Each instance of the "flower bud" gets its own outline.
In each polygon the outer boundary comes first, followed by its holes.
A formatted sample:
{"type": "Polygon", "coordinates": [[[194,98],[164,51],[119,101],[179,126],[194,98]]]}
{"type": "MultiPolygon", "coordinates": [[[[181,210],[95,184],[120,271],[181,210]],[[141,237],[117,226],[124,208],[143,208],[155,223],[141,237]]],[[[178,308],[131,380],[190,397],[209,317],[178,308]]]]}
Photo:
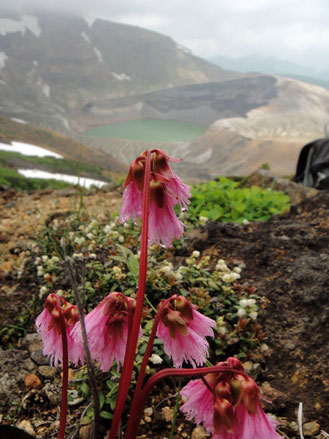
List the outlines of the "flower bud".
{"type": "Polygon", "coordinates": [[[227,432],[234,432],[234,412],[232,404],[226,399],[220,398],[216,398],[214,408],[214,429],[216,434],[220,434],[223,427],[227,432]]]}
{"type": "Polygon", "coordinates": [[[180,312],[185,319],[189,320],[193,320],[193,307],[191,303],[184,297],[183,296],[179,296],[174,300],[175,309],[180,312]]]}

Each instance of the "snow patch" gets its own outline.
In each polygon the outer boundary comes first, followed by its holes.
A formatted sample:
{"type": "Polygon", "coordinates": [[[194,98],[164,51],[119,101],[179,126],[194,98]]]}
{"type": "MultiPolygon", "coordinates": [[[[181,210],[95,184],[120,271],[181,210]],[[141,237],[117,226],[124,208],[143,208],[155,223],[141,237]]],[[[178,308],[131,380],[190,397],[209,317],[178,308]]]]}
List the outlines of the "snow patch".
{"type": "Polygon", "coordinates": [[[87,16],[89,17],[84,17],[85,20],[89,27],[92,27],[94,23],[97,19],[94,17],[87,16]]]}
{"type": "Polygon", "coordinates": [[[39,37],[41,33],[41,30],[39,26],[39,22],[37,17],[29,15],[23,15],[20,20],[14,20],[6,18],[0,18],[0,35],[6,36],[6,34],[20,32],[24,35],[27,29],[31,31],[36,37],[39,37]]]}
{"type": "Polygon", "coordinates": [[[43,85],[42,83],[42,92],[43,92],[45,96],[49,98],[50,96],[50,89],[49,85],[44,83],[43,85]]]}
{"type": "Polygon", "coordinates": [[[41,147],[21,142],[12,141],[8,146],[8,144],[0,143],[0,150],[12,152],[17,152],[27,156],[50,157],[58,158],[60,159],[64,157],[54,152],[53,152],[41,147]]]}
{"type": "Polygon", "coordinates": [[[0,71],[5,67],[6,59],[7,61],[8,57],[5,52],[0,52],[0,71]]]}
{"type": "Polygon", "coordinates": [[[12,121],[22,124],[26,125],[27,123],[27,122],[21,119],[17,118],[11,118],[12,121]]]}
{"type": "Polygon", "coordinates": [[[99,61],[99,62],[103,63],[104,62],[103,57],[100,51],[95,47],[93,47],[93,50],[97,57],[99,61]]]}
{"type": "Polygon", "coordinates": [[[114,77],[118,80],[122,81],[126,80],[127,81],[132,81],[131,77],[130,77],[124,73],[119,74],[114,72],[111,72],[114,77]]]}
{"type": "Polygon", "coordinates": [[[74,184],[78,184],[86,188],[90,188],[91,186],[95,186],[99,188],[107,184],[106,182],[83,177],[74,176],[65,174],[53,173],[48,172],[35,169],[18,169],[17,172],[26,177],[30,178],[53,179],[63,181],[74,184]]]}
{"type": "Polygon", "coordinates": [[[48,84],[44,83],[42,78],[41,75],[38,79],[37,84],[41,89],[42,93],[48,98],[50,97],[50,88],[48,84]]]}
{"type": "Polygon", "coordinates": [[[91,44],[91,41],[87,34],[84,32],[83,32],[80,34],[85,41],[91,44]]]}

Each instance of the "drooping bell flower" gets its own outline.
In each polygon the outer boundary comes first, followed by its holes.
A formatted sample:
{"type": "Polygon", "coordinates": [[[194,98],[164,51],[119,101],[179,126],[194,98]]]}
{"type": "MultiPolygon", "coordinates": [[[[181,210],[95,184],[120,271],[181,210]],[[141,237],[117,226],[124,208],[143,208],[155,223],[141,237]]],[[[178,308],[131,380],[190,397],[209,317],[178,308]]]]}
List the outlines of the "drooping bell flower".
{"type": "Polygon", "coordinates": [[[57,367],[59,362],[62,362],[63,351],[62,338],[62,329],[60,313],[58,307],[60,306],[64,317],[67,340],[68,348],[68,359],[76,365],[78,364],[79,358],[83,356],[83,352],[74,342],[72,334],[73,329],[76,323],[79,319],[78,311],[76,306],[72,305],[64,299],[52,293],[46,298],[44,309],[36,320],[36,327],[41,336],[43,344],[43,354],[51,357],[51,362],[57,367]]]}
{"type": "MultiPolygon", "coordinates": [[[[190,193],[190,187],[184,184],[169,166],[169,162],[175,162],[180,160],[171,158],[162,151],[156,149],[151,151],[150,201],[149,208],[149,244],[155,243],[163,245],[167,247],[170,246],[174,238],[179,238],[183,235],[184,225],[177,217],[174,210],[176,204],[180,204],[180,210],[186,210],[189,203],[190,193]]],[[[131,164],[128,175],[124,183],[125,188],[120,215],[120,221],[125,222],[131,217],[137,225],[137,218],[142,218],[142,205],[144,184],[145,162],[145,153],[143,153],[131,164]]]]}
{"type": "Polygon", "coordinates": [[[189,362],[195,367],[203,365],[206,361],[209,346],[206,336],[214,336],[213,328],[216,327],[216,321],[204,316],[196,310],[197,307],[188,302],[183,296],[179,296],[175,300],[173,304],[168,303],[160,319],[157,334],[164,344],[164,351],[173,361],[176,368],[181,367],[184,361],[189,362]]]}
{"type": "Polygon", "coordinates": [[[211,434],[213,439],[283,439],[275,430],[275,423],[264,412],[261,406],[259,395],[260,391],[254,380],[242,373],[243,367],[240,361],[235,358],[230,358],[226,361],[216,365],[234,369],[238,372],[217,372],[206,375],[204,379],[192,380],[181,390],[181,397],[187,401],[181,407],[188,420],[194,421],[198,425],[202,422],[207,432],[211,434]]]}
{"type": "MultiPolygon", "coordinates": [[[[122,293],[112,292],[93,310],[85,317],[85,323],[90,353],[91,357],[99,362],[102,370],[105,372],[109,370],[113,362],[117,361],[118,365],[123,362],[127,342],[128,330],[128,312],[127,301],[134,299],[126,298],[122,293]]],[[[80,321],[74,329],[74,340],[78,345],[83,346],[83,344],[80,321]]]]}

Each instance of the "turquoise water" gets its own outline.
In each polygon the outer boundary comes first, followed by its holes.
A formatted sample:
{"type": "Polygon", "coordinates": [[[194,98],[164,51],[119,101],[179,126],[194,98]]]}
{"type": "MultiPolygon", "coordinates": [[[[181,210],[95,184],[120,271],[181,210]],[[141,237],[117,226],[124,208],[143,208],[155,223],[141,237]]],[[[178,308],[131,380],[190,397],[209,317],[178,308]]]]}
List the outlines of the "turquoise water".
{"type": "Polygon", "coordinates": [[[90,128],[83,133],[86,135],[107,138],[116,138],[154,142],[179,141],[185,141],[193,139],[203,134],[205,127],[195,124],[170,120],[135,120],[90,128]]]}

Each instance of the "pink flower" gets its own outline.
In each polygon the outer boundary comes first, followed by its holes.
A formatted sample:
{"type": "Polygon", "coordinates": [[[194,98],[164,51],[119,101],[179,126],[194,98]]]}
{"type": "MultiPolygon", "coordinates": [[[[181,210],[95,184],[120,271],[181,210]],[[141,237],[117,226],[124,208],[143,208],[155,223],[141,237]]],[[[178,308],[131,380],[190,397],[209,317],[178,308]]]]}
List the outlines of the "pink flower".
{"type": "Polygon", "coordinates": [[[202,366],[206,361],[209,345],[205,337],[214,335],[212,328],[216,326],[216,322],[209,318],[204,316],[196,310],[196,306],[191,304],[183,297],[179,296],[174,302],[174,307],[168,304],[163,313],[159,323],[157,335],[163,341],[165,353],[173,359],[175,367],[181,367],[184,361],[189,362],[195,367],[197,365],[202,366]]]}
{"type": "Polygon", "coordinates": [[[51,361],[57,368],[59,361],[62,362],[63,353],[60,317],[58,305],[60,299],[63,303],[61,306],[65,322],[68,348],[68,357],[70,361],[77,365],[80,358],[83,354],[79,348],[74,342],[72,332],[75,324],[79,319],[77,308],[62,298],[58,298],[55,294],[49,294],[45,302],[45,308],[36,320],[36,327],[41,336],[43,343],[43,354],[51,357],[51,361]]]}
{"type": "Polygon", "coordinates": [[[202,422],[207,432],[212,434],[212,439],[278,439],[282,438],[275,430],[275,422],[272,422],[262,409],[259,398],[259,389],[256,383],[249,377],[238,372],[243,372],[243,368],[239,360],[230,357],[225,363],[218,363],[218,366],[222,366],[236,369],[237,373],[227,372],[219,372],[211,373],[205,376],[208,386],[200,379],[191,381],[182,389],[181,394],[182,398],[187,400],[180,409],[186,414],[188,420],[193,421],[198,425],[202,422]]]}
{"type": "MultiPolygon", "coordinates": [[[[112,292],[93,310],[85,317],[85,322],[88,341],[91,357],[100,363],[102,371],[107,372],[115,360],[118,364],[123,362],[127,342],[128,330],[128,315],[127,300],[133,299],[127,299],[120,293],[112,292]]],[[[83,345],[80,322],[75,327],[73,336],[76,343],[81,346],[83,345]]]]}
{"type": "MultiPolygon", "coordinates": [[[[190,193],[190,187],[184,184],[174,172],[170,169],[169,162],[180,161],[169,157],[162,151],[156,149],[151,151],[151,169],[150,192],[149,219],[149,244],[154,243],[162,244],[165,246],[170,246],[174,238],[179,238],[183,235],[184,225],[177,217],[174,210],[174,205],[179,204],[181,210],[186,209],[189,203],[190,193]]],[[[142,207],[145,165],[145,152],[131,164],[128,175],[124,184],[125,188],[120,215],[120,221],[125,222],[131,217],[137,225],[137,218],[142,218],[142,207]]]]}

